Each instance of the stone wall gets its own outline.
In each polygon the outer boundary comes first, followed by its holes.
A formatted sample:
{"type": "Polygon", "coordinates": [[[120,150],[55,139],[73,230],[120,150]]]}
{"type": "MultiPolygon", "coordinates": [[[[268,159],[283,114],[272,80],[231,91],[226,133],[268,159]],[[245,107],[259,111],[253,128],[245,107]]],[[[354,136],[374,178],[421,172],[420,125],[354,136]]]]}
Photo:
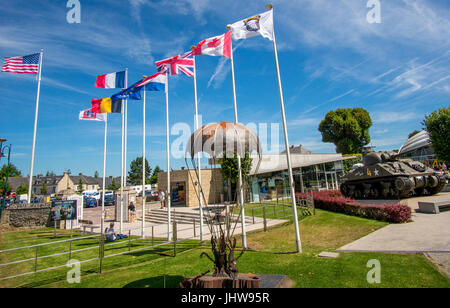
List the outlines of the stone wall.
{"type": "Polygon", "coordinates": [[[47,204],[41,204],[19,205],[12,205],[5,210],[2,214],[1,221],[1,227],[15,227],[32,228],[39,227],[52,226],[50,214],[51,210],[51,204],[49,203],[47,204]]]}

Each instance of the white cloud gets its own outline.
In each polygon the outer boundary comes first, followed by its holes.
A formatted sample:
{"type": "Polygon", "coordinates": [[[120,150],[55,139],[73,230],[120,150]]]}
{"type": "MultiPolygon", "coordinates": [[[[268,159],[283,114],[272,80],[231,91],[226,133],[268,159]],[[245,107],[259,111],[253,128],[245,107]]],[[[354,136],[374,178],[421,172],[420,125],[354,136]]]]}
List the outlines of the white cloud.
{"type": "Polygon", "coordinates": [[[416,120],[422,117],[422,116],[413,112],[391,112],[388,111],[384,112],[374,112],[373,115],[373,123],[376,124],[387,124],[399,122],[404,122],[414,120],[416,120]]]}

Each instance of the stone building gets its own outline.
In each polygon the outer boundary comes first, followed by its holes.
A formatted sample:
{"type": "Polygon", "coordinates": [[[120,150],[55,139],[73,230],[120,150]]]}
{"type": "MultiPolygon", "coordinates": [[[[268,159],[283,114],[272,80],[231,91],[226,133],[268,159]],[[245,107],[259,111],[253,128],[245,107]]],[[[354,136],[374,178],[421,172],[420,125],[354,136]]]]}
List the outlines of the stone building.
{"type": "MultiPolygon", "coordinates": [[[[190,170],[182,169],[182,170],[171,171],[171,187],[172,205],[184,205],[190,207],[199,207],[198,195],[197,174],[195,170],[190,170]]],[[[205,169],[201,171],[201,176],[204,199],[208,200],[208,204],[223,203],[223,182],[220,169],[205,169]]],[[[158,174],[158,188],[163,191],[167,191],[167,172],[162,172],[158,174]]]]}
{"type": "MultiPolygon", "coordinates": [[[[103,179],[84,175],[80,173],[81,174],[74,176],[66,172],[61,176],[48,176],[38,175],[33,177],[33,182],[32,193],[35,195],[41,195],[41,190],[45,183],[47,194],[51,195],[65,193],[67,194],[77,192],[80,181],[82,182],[83,191],[101,191],[103,179]]],[[[13,192],[15,192],[19,186],[23,186],[28,185],[28,177],[19,177],[15,178],[9,178],[8,183],[11,187],[13,192]]],[[[109,177],[105,179],[106,187],[112,184],[113,178],[114,177],[109,177]]],[[[120,178],[115,178],[116,183],[120,183],[120,178]]]]}

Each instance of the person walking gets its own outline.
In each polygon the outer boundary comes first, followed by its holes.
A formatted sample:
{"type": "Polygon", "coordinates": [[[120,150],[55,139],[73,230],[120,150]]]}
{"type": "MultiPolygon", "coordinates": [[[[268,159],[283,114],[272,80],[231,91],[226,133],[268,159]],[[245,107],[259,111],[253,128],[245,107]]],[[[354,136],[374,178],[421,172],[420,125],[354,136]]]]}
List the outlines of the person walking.
{"type": "Polygon", "coordinates": [[[161,208],[162,210],[165,206],[165,192],[161,190],[159,194],[159,198],[161,203],[161,208]]]}

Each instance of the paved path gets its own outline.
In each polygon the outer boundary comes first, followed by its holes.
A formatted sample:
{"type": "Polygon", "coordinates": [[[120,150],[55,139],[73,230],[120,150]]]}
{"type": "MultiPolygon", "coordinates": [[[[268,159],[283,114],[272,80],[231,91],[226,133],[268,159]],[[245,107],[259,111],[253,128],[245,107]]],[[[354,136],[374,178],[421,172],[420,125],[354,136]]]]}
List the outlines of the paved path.
{"type": "MultiPolygon", "coordinates": [[[[165,238],[167,237],[168,229],[167,223],[163,224],[157,224],[146,222],[144,231],[145,237],[152,237],[152,232],[154,237],[165,238]]],[[[177,234],[179,239],[200,239],[200,227],[197,223],[194,237],[194,229],[192,224],[179,224],[177,227],[177,234]]],[[[124,222],[122,226],[122,233],[128,235],[131,230],[131,235],[142,236],[142,221],[139,220],[132,223],[124,222]]],[[[92,220],[96,224],[100,224],[101,211],[101,207],[89,209],[84,209],[84,219],[92,220]]],[[[255,224],[252,223],[246,224],[246,232],[264,229],[263,219],[255,217],[255,224]]],[[[105,221],[105,226],[109,226],[109,222],[114,222],[114,207],[104,207],[107,213],[105,221]]],[[[177,212],[189,212],[198,214],[198,208],[178,207],[173,207],[171,208],[177,212]]],[[[284,223],[288,220],[267,219],[267,227],[269,227],[284,223]]],[[[146,210],[147,212],[153,209],[159,209],[160,205],[159,202],[146,203],[146,210]]],[[[205,222],[203,229],[204,239],[209,240],[210,238],[210,230],[205,222]]],[[[241,235],[241,225],[240,222],[236,225],[234,235],[241,235]]],[[[140,219],[142,206],[136,206],[137,215],[140,219]]],[[[120,226],[120,222],[115,222],[115,228],[116,232],[119,232],[120,226]]],[[[234,227],[234,222],[231,226],[234,227]]]]}
{"type": "Polygon", "coordinates": [[[391,224],[368,235],[356,241],[339,248],[338,251],[349,252],[379,252],[402,253],[446,252],[450,254],[450,211],[446,211],[439,214],[425,214],[413,212],[412,217],[413,222],[404,224],[391,224]]]}

